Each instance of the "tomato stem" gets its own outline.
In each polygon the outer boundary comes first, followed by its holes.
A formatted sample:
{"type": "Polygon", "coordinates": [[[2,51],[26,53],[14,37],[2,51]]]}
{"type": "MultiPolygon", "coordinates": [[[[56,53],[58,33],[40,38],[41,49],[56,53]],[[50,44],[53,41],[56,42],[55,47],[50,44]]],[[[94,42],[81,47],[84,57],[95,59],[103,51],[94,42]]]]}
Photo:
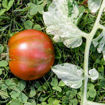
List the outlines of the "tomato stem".
{"type": "Polygon", "coordinates": [[[99,28],[105,29],[105,27],[101,25],[100,24],[100,19],[103,12],[103,10],[105,7],[105,0],[103,0],[102,4],[100,9],[96,20],[92,30],[90,34],[86,37],[86,44],[84,58],[84,81],[82,95],[83,95],[81,103],[81,105],[86,105],[87,101],[87,91],[88,77],[88,68],[89,56],[89,52],[92,41],[96,32],[99,28]]]}
{"type": "Polygon", "coordinates": [[[84,78],[85,76],[84,81],[83,93],[82,104],[83,105],[85,105],[87,100],[86,96],[87,98],[87,91],[88,77],[88,69],[89,55],[89,51],[92,40],[93,39],[89,39],[89,37],[86,41],[86,45],[84,57],[84,78]]]}

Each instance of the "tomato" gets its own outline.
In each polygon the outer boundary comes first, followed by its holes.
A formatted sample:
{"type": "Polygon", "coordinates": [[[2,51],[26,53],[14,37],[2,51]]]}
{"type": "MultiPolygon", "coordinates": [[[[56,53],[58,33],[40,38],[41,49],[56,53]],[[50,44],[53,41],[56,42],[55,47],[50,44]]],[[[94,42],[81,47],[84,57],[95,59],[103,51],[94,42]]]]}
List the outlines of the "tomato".
{"type": "Polygon", "coordinates": [[[9,58],[10,56],[9,66],[12,73],[16,76],[24,80],[34,80],[40,78],[46,74],[50,69],[54,62],[54,50],[52,42],[49,37],[45,34],[41,32],[36,30],[31,29],[29,30],[25,30],[21,32],[16,33],[15,35],[11,37],[8,43],[9,51],[9,58]]]}

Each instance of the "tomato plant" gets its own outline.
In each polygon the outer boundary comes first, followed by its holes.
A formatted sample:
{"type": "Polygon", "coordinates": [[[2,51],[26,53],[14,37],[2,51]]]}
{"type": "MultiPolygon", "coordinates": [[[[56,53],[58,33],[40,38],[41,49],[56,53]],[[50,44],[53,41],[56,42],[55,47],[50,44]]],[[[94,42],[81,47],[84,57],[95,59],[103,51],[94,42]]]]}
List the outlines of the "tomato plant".
{"type": "Polygon", "coordinates": [[[80,9],[75,0],[53,0],[53,1],[48,10],[48,11],[43,13],[43,18],[45,23],[47,27],[47,32],[54,35],[54,40],[57,42],[61,41],[66,47],[70,48],[74,48],[79,47],[82,43],[82,41],[83,37],[86,41],[86,44],[84,54],[84,64],[83,69],[73,64],[67,62],[62,64],[59,64],[53,67],[52,70],[66,85],[72,88],[74,88],[76,89],[81,87],[82,86],[82,96],[81,105],[105,105],[105,104],[93,102],[87,100],[87,91],[88,79],[90,79],[93,81],[97,79],[98,79],[99,75],[98,70],[94,69],[96,68],[89,69],[89,63],[88,65],[89,59],[89,53],[91,45],[92,44],[93,44],[95,48],[96,46],[99,53],[103,53],[103,57],[105,61],[105,26],[100,23],[101,17],[103,13],[105,10],[105,0],[84,0],[88,3],[88,7],[91,13],[96,14],[96,13],[98,14],[94,25],[93,28],[90,33],[83,32],[83,31],[79,29],[78,25],[78,21],[79,21],[84,12],[82,11],[81,13],[80,9]],[[94,38],[94,37],[96,33],[100,28],[102,31],[102,32],[98,37],[94,38]],[[84,82],[83,85],[82,84],[82,82],[84,82]],[[98,11],[99,9],[99,13],[98,11]]]}
{"type": "Polygon", "coordinates": [[[11,72],[16,76],[24,80],[32,80],[37,79],[41,77],[47,73],[50,69],[54,62],[54,50],[52,42],[49,37],[45,34],[41,32],[36,30],[31,29],[29,30],[25,30],[21,32],[16,33],[15,35],[11,37],[8,43],[9,49],[9,54],[10,58],[9,65],[11,72]]]}

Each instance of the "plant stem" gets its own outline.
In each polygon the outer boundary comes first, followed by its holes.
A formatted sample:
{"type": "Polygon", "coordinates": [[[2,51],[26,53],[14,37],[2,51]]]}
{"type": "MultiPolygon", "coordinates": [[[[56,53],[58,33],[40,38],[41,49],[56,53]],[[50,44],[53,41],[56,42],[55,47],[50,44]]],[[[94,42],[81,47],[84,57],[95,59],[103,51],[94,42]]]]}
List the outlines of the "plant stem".
{"type": "Polygon", "coordinates": [[[94,37],[95,34],[98,28],[100,28],[100,19],[102,15],[103,11],[105,7],[105,0],[103,0],[102,4],[100,9],[96,20],[93,28],[90,34],[90,36],[94,37]]]}
{"type": "Polygon", "coordinates": [[[86,40],[86,44],[84,58],[84,78],[85,76],[84,81],[83,93],[82,104],[83,105],[85,105],[87,100],[86,96],[87,98],[87,90],[88,76],[88,64],[89,60],[88,62],[89,58],[89,54],[90,46],[92,41],[92,37],[91,39],[89,38],[86,40]]]}
{"type": "Polygon", "coordinates": [[[100,25],[102,29],[103,28],[100,24],[99,21],[100,23],[100,19],[103,12],[103,10],[105,7],[105,0],[103,0],[102,4],[100,9],[96,20],[93,28],[90,34],[88,34],[90,35],[86,37],[86,44],[84,58],[84,84],[83,91],[82,96],[83,94],[81,105],[86,105],[87,101],[87,91],[88,77],[88,69],[89,55],[90,46],[93,38],[98,28],[100,28],[100,25]]]}

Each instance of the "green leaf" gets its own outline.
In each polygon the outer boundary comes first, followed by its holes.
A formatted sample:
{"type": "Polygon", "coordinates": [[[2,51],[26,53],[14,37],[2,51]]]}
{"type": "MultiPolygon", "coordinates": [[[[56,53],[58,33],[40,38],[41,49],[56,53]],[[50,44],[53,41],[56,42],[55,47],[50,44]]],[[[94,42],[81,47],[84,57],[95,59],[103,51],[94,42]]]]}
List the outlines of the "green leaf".
{"type": "Polygon", "coordinates": [[[60,101],[55,99],[52,104],[53,105],[60,105],[60,101]]]}
{"type": "Polygon", "coordinates": [[[96,13],[100,7],[102,0],[88,0],[88,6],[92,13],[96,13]]]}
{"type": "Polygon", "coordinates": [[[0,69],[0,76],[2,73],[3,69],[0,69]]]}
{"type": "Polygon", "coordinates": [[[72,99],[74,100],[71,100],[72,105],[78,105],[78,103],[77,99],[72,99]]]}
{"type": "Polygon", "coordinates": [[[13,79],[7,79],[6,81],[5,79],[5,83],[8,87],[8,88],[13,90],[17,89],[17,87],[16,89],[17,85],[13,79]]]}
{"type": "Polygon", "coordinates": [[[63,91],[62,90],[59,86],[55,86],[54,88],[53,86],[53,89],[59,92],[63,91]]]}
{"type": "Polygon", "coordinates": [[[37,104],[40,105],[49,105],[45,102],[40,103],[42,104],[37,104]]]}
{"type": "Polygon", "coordinates": [[[58,77],[59,78],[68,86],[72,88],[76,88],[76,89],[81,87],[83,78],[83,70],[79,67],[75,65],[67,63],[63,63],[65,64],[60,64],[53,67],[52,70],[58,77]]]}
{"type": "Polygon", "coordinates": [[[28,102],[23,105],[32,105],[32,104],[28,102]]]}
{"type": "Polygon", "coordinates": [[[56,78],[52,78],[51,85],[54,86],[58,86],[58,80],[56,78]]]}
{"type": "Polygon", "coordinates": [[[21,93],[19,97],[18,98],[20,102],[25,103],[27,102],[28,98],[24,93],[21,93]]]}
{"type": "Polygon", "coordinates": [[[72,89],[72,91],[68,91],[67,90],[66,95],[72,99],[75,97],[76,97],[77,93],[77,90],[72,89]]]}
{"type": "Polygon", "coordinates": [[[0,17],[2,15],[11,8],[14,2],[14,0],[10,0],[8,3],[8,0],[3,0],[2,3],[2,7],[3,5],[4,9],[1,9],[0,12],[0,17]]]}
{"type": "Polygon", "coordinates": [[[48,100],[49,105],[50,103],[54,103],[52,102],[56,99],[50,98],[48,100]]]}
{"type": "Polygon", "coordinates": [[[0,62],[0,67],[6,67],[8,64],[8,62],[4,60],[3,60],[1,61],[0,62]]]}
{"type": "Polygon", "coordinates": [[[55,78],[53,78],[51,82],[52,87],[53,85],[53,90],[55,90],[61,92],[62,90],[58,85],[58,80],[55,78]]]}
{"type": "Polygon", "coordinates": [[[20,91],[23,91],[26,86],[26,82],[22,80],[18,82],[18,87],[20,91]]]}
{"type": "Polygon", "coordinates": [[[24,105],[36,105],[36,102],[33,100],[35,99],[32,100],[28,102],[24,103],[24,105]]]}
{"type": "Polygon", "coordinates": [[[34,88],[35,87],[31,87],[31,91],[30,92],[29,97],[34,97],[36,94],[36,92],[34,88]]]}
{"type": "Polygon", "coordinates": [[[1,9],[0,12],[0,16],[4,14],[6,11],[6,9],[1,9]]]}
{"type": "Polygon", "coordinates": [[[6,10],[8,6],[8,0],[4,0],[2,1],[2,5],[6,10]]]}
{"type": "Polygon", "coordinates": [[[100,87],[104,89],[105,89],[105,78],[101,80],[100,83],[100,87]]]}
{"type": "Polygon", "coordinates": [[[77,19],[75,18],[78,18],[79,12],[78,6],[76,5],[77,4],[71,1],[71,4],[73,7],[71,10],[72,13],[71,16],[69,16],[67,15],[71,12],[68,9],[68,4],[67,0],[54,0],[50,6],[49,5],[48,11],[43,13],[43,16],[44,22],[47,27],[46,31],[51,34],[54,35],[54,41],[59,42],[63,42],[66,47],[71,48],[69,47],[73,48],[78,47],[82,44],[82,37],[85,36],[85,33],[80,30],[76,25],[77,19]]]}
{"type": "Polygon", "coordinates": [[[3,99],[7,99],[9,96],[6,90],[0,90],[0,95],[3,99]]]}
{"type": "Polygon", "coordinates": [[[87,92],[88,97],[95,98],[96,94],[96,91],[93,84],[88,84],[89,89],[88,90],[88,94],[87,92]]]}
{"type": "Polygon", "coordinates": [[[60,105],[60,101],[58,100],[53,98],[49,98],[48,101],[49,105],[60,105]]]}
{"type": "Polygon", "coordinates": [[[31,105],[36,105],[36,103],[34,99],[31,101],[31,105]]]}
{"type": "Polygon", "coordinates": [[[65,84],[62,80],[61,82],[60,80],[59,85],[61,87],[65,86],[65,84]]]}
{"type": "Polygon", "coordinates": [[[41,26],[39,24],[35,24],[33,27],[33,29],[40,30],[42,30],[41,26]]]}
{"type": "Polygon", "coordinates": [[[29,20],[27,20],[24,24],[25,29],[32,29],[33,24],[34,23],[29,20]]]}
{"type": "Polygon", "coordinates": [[[9,79],[5,80],[5,83],[6,85],[11,87],[12,86],[16,85],[16,83],[12,80],[14,79],[9,79]]]}
{"type": "Polygon", "coordinates": [[[44,10],[44,8],[43,3],[42,5],[38,5],[37,8],[39,13],[42,14],[44,10]]]}
{"type": "Polygon", "coordinates": [[[29,10],[29,14],[33,16],[37,14],[38,10],[37,5],[36,5],[32,3],[28,3],[28,7],[31,8],[29,10]]]}
{"type": "Polygon", "coordinates": [[[12,98],[13,99],[17,99],[18,96],[19,98],[20,92],[14,91],[13,90],[10,94],[12,98]]]}
{"type": "Polygon", "coordinates": [[[5,90],[9,87],[8,86],[4,84],[4,83],[3,81],[0,85],[1,85],[1,90],[5,90]]]}
{"type": "Polygon", "coordinates": [[[10,101],[7,105],[24,105],[20,102],[19,101],[19,100],[14,100],[10,101]]]}
{"type": "Polygon", "coordinates": [[[14,0],[10,0],[8,4],[7,11],[11,8],[14,2],[14,0]]]}

